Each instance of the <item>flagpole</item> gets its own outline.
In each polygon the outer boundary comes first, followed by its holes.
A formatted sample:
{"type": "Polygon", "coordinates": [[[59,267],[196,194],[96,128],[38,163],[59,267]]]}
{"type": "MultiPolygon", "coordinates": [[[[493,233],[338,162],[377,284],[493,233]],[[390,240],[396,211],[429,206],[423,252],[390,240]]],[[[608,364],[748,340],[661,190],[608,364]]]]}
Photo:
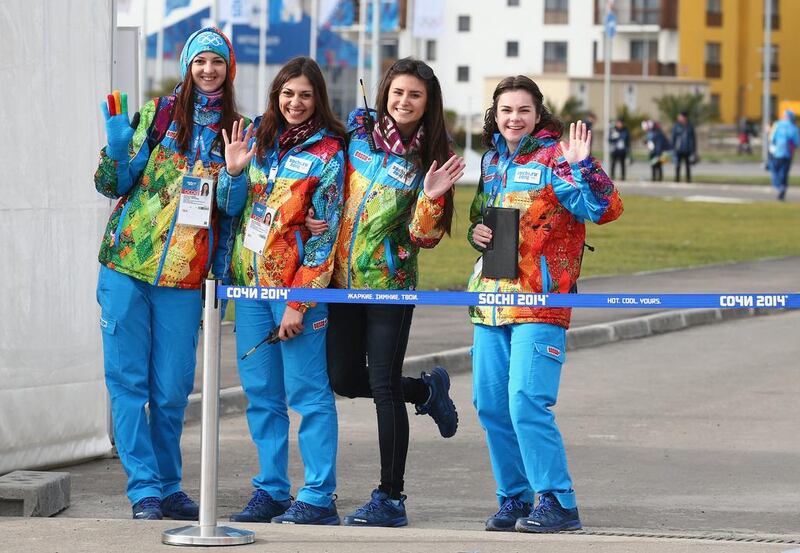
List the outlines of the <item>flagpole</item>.
{"type": "Polygon", "coordinates": [[[317,54],[317,36],[318,28],[319,6],[319,0],[311,0],[310,11],[311,9],[310,18],[311,25],[310,32],[310,40],[309,57],[316,60],[317,54]]]}
{"type": "Polygon", "coordinates": [[[267,90],[266,75],[267,71],[266,60],[266,41],[268,26],[268,0],[261,0],[261,9],[259,17],[259,52],[258,79],[256,87],[258,91],[257,100],[256,113],[266,108],[266,94],[267,90]]]}
{"type": "Polygon", "coordinates": [[[380,32],[381,11],[380,0],[373,0],[372,29],[371,73],[370,86],[377,96],[377,90],[380,73],[380,32]]]}
{"type": "MultiPolygon", "coordinates": [[[[364,60],[366,43],[367,9],[367,0],[361,0],[359,4],[358,46],[357,77],[362,79],[364,75],[365,65],[364,60]]],[[[356,93],[355,97],[358,98],[361,94],[361,90],[358,82],[355,83],[356,93]]]]}

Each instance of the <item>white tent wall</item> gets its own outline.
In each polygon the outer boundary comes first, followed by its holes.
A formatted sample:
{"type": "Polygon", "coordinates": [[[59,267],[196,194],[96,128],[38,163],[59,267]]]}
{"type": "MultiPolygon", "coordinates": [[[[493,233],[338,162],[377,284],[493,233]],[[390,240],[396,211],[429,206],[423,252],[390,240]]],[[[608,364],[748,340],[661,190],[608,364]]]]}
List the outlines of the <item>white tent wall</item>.
{"type": "Polygon", "coordinates": [[[0,89],[0,166],[0,248],[2,264],[0,287],[4,294],[3,315],[0,319],[0,474],[16,469],[48,467],[99,455],[111,450],[107,432],[107,401],[103,378],[101,343],[95,289],[98,270],[97,250],[110,203],[95,192],[92,180],[104,134],[99,104],[111,85],[112,0],[3,0],[0,4],[0,22],[4,31],[4,47],[0,67],[4,83],[0,89]]]}

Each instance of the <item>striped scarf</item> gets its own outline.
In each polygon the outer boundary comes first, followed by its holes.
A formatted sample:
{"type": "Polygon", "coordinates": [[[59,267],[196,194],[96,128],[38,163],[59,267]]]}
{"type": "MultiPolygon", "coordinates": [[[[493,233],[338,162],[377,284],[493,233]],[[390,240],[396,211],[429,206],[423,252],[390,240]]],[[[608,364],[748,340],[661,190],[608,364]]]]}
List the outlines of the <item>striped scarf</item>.
{"type": "Polygon", "coordinates": [[[421,147],[421,143],[424,136],[423,126],[421,124],[409,141],[404,142],[395,122],[391,117],[387,115],[381,120],[380,125],[376,125],[373,131],[373,136],[376,147],[388,153],[400,156],[404,156],[418,152],[421,147]],[[383,133],[379,128],[383,128],[383,133]]]}
{"type": "Polygon", "coordinates": [[[278,140],[280,152],[278,157],[282,158],[291,148],[300,143],[304,142],[319,131],[321,125],[316,117],[310,117],[307,121],[282,132],[278,140]]]}

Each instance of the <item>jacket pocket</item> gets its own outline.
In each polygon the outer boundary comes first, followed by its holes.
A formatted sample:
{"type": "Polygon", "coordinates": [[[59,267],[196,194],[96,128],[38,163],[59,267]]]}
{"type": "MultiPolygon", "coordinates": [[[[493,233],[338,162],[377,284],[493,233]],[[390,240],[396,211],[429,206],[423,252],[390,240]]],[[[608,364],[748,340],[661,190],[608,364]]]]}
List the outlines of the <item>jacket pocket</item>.
{"type": "Polygon", "coordinates": [[[304,246],[302,236],[300,230],[295,230],[294,234],[296,243],[296,249],[298,256],[298,267],[303,264],[304,254],[304,246]]]}
{"type": "Polygon", "coordinates": [[[549,293],[552,288],[552,279],[550,275],[545,256],[541,254],[540,259],[540,268],[542,288],[542,293],[549,293]]]}
{"type": "Polygon", "coordinates": [[[384,253],[390,277],[394,277],[396,273],[396,266],[394,257],[392,251],[390,242],[389,237],[385,237],[383,241],[384,253]]]}

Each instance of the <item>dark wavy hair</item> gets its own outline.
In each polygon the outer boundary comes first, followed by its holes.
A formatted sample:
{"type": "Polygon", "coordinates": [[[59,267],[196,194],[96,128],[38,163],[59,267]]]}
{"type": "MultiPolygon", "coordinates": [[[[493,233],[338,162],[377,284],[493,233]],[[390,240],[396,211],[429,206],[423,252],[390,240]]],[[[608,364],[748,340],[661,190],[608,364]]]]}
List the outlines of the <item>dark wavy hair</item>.
{"type": "MultiPolygon", "coordinates": [[[[399,75],[410,75],[417,78],[425,84],[427,95],[426,107],[421,121],[424,131],[419,160],[414,160],[417,169],[427,171],[435,159],[439,167],[449,159],[451,150],[449,135],[445,121],[441,87],[438,79],[431,68],[425,62],[409,57],[396,61],[384,75],[379,85],[376,106],[377,120],[381,121],[388,114],[387,107],[392,80],[399,75]]],[[[439,224],[450,235],[454,210],[454,187],[445,194],[444,216],[439,224]]],[[[378,124],[381,134],[383,129],[378,124]]]]}
{"type": "Polygon", "coordinates": [[[493,148],[493,135],[499,131],[496,121],[498,99],[503,93],[516,90],[525,90],[531,94],[536,112],[541,117],[531,134],[534,135],[543,129],[551,130],[560,136],[563,132],[564,126],[562,122],[547,109],[543,102],[543,96],[537,84],[531,79],[523,75],[518,75],[505,78],[496,87],[493,94],[492,105],[486,111],[482,136],[482,142],[485,147],[493,148]]]}
{"type": "Polygon", "coordinates": [[[267,105],[256,134],[257,150],[258,157],[263,160],[278,134],[288,124],[280,111],[279,104],[279,95],[286,82],[294,78],[305,76],[311,84],[313,89],[315,105],[313,117],[321,127],[344,139],[346,132],[342,123],[336,118],[331,109],[325,81],[322,73],[317,63],[309,57],[299,56],[292,59],[283,66],[272,82],[269,93],[267,105]]]}
{"type": "MultiPolygon", "coordinates": [[[[177,125],[177,133],[176,142],[182,152],[188,151],[193,126],[195,87],[192,77],[191,68],[186,73],[183,81],[176,91],[176,98],[173,118],[177,125]]],[[[220,129],[226,129],[230,132],[233,122],[241,118],[237,108],[233,83],[227,74],[222,86],[222,111],[219,123],[220,132],[214,140],[214,145],[224,146],[220,129]]],[[[224,156],[224,147],[222,149],[224,156]]]]}

